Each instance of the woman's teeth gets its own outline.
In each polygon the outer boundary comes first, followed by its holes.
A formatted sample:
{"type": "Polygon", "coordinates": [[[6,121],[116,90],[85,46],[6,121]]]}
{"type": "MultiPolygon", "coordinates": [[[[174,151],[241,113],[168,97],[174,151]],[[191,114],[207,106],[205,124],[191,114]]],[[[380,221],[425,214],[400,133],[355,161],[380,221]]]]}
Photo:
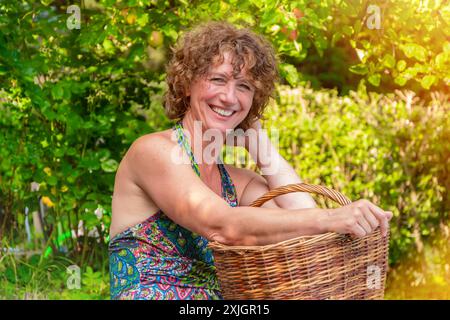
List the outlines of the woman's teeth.
{"type": "Polygon", "coordinates": [[[232,115],[235,112],[231,110],[226,110],[222,109],[212,106],[211,105],[211,109],[215,112],[222,116],[228,117],[232,115]]]}

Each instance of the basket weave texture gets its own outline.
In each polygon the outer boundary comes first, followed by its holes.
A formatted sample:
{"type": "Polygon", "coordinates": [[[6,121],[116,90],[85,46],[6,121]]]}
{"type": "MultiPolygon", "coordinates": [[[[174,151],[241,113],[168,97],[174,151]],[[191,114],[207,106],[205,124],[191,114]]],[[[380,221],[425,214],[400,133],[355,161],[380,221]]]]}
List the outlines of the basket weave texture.
{"type": "MultiPolygon", "coordinates": [[[[348,235],[329,233],[312,236],[303,236],[274,244],[262,246],[228,246],[215,242],[210,242],[209,246],[213,252],[218,278],[224,299],[259,299],[263,300],[282,299],[290,300],[317,299],[383,299],[385,286],[387,268],[389,233],[385,238],[381,234],[379,227],[374,232],[363,238],[353,238],[348,235]]],[[[342,205],[352,203],[349,199],[337,191],[321,186],[299,183],[273,189],[250,205],[257,208],[267,201],[277,196],[293,192],[306,192],[320,194],[342,205]]]]}

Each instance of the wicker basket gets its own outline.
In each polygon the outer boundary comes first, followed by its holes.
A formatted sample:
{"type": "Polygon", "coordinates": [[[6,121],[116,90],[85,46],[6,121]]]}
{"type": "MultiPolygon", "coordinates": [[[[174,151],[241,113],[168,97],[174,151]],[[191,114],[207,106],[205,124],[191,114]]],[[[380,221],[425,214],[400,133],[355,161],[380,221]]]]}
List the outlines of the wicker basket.
{"type": "MultiPolygon", "coordinates": [[[[374,232],[363,238],[356,239],[349,236],[335,233],[329,233],[313,236],[304,236],[270,245],[260,246],[228,246],[212,241],[209,246],[213,251],[218,278],[224,299],[383,299],[387,267],[389,233],[387,237],[382,237],[379,227],[374,232]]],[[[257,208],[267,201],[279,195],[294,192],[302,192],[317,193],[333,200],[341,205],[350,204],[350,200],[340,193],[325,187],[301,183],[289,185],[272,190],[250,205],[257,208]]]]}

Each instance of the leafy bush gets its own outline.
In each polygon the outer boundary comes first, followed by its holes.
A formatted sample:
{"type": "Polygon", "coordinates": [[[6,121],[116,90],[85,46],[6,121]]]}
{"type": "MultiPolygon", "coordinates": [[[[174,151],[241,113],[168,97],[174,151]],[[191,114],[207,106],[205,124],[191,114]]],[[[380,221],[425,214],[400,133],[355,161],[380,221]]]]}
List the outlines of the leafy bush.
{"type": "MultiPolygon", "coordinates": [[[[0,30],[0,237],[23,249],[34,250],[43,246],[40,242],[27,242],[25,207],[30,213],[39,209],[39,199],[50,209],[46,215],[45,256],[66,250],[75,264],[93,266],[92,277],[103,267],[106,260],[114,175],[120,160],[129,146],[138,136],[167,128],[172,124],[163,114],[162,96],[165,90],[164,65],[169,56],[170,47],[184,30],[201,21],[225,19],[239,26],[249,26],[268,37],[278,52],[283,83],[298,88],[300,102],[289,103],[290,93],[283,87],[279,100],[268,112],[268,125],[285,129],[281,141],[282,152],[306,180],[333,186],[353,198],[367,197],[396,212],[392,244],[392,263],[423,235],[429,234],[448,213],[449,168],[447,98],[436,92],[449,85],[449,4],[443,1],[378,1],[382,28],[372,28],[374,16],[367,1],[357,0],[300,1],[216,0],[187,1],[133,0],[85,0],[80,3],[80,29],[75,28],[74,13],[67,13],[68,4],[63,1],[50,0],[32,1],[1,1],[0,30]],[[388,93],[399,88],[413,90],[422,102],[418,102],[406,91],[398,96],[388,93]],[[387,94],[365,94],[364,85],[387,94]],[[39,182],[39,190],[31,192],[31,182],[39,182]]],[[[27,280],[28,272],[25,267],[22,278],[27,280]]]]}
{"type": "MultiPolygon", "coordinates": [[[[97,264],[92,264],[98,271],[93,271],[90,265],[80,267],[79,279],[79,283],[69,284],[70,278],[74,273],[68,271],[70,266],[77,266],[74,262],[63,255],[56,254],[46,259],[43,255],[37,253],[18,256],[17,253],[8,253],[0,255],[0,299],[24,299],[28,300],[43,299],[50,299],[54,300],[65,299],[109,299],[109,271],[106,263],[101,266],[97,264]]],[[[9,248],[7,244],[3,242],[3,247],[9,248]]]]}
{"type": "Polygon", "coordinates": [[[309,88],[301,88],[279,87],[279,101],[271,106],[266,115],[266,126],[281,129],[279,147],[286,160],[294,165],[301,176],[308,182],[331,186],[353,199],[366,198],[394,212],[394,219],[391,225],[391,263],[397,262],[400,256],[408,251],[414,243],[421,242],[423,236],[428,236],[436,231],[440,222],[444,222],[449,218],[450,200],[450,180],[449,169],[450,147],[447,142],[450,138],[450,119],[447,115],[450,109],[447,95],[433,94],[434,100],[428,105],[416,99],[413,92],[399,92],[395,94],[383,95],[373,93],[367,94],[363,85],[358,92],[351,91],[349,96],[339,97],[336,91],[324,90],[316,91],[309,88]]]}

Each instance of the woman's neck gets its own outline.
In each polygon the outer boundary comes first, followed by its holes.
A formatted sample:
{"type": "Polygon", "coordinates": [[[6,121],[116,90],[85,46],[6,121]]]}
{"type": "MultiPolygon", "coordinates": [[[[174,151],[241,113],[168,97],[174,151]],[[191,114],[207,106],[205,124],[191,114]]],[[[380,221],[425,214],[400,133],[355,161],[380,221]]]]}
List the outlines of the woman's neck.
{"type": "Polygon", "coordinates": [[[204,126],[202,122],[194,119],[188,113],[182,120],[182,125],[195,159],[201,172],[205,173],[207,177],[212,177],[213,172],[217,170],[217,164],[222,151],[224,139],[223,134],[216,130],[208,130],[204,126]]]}

